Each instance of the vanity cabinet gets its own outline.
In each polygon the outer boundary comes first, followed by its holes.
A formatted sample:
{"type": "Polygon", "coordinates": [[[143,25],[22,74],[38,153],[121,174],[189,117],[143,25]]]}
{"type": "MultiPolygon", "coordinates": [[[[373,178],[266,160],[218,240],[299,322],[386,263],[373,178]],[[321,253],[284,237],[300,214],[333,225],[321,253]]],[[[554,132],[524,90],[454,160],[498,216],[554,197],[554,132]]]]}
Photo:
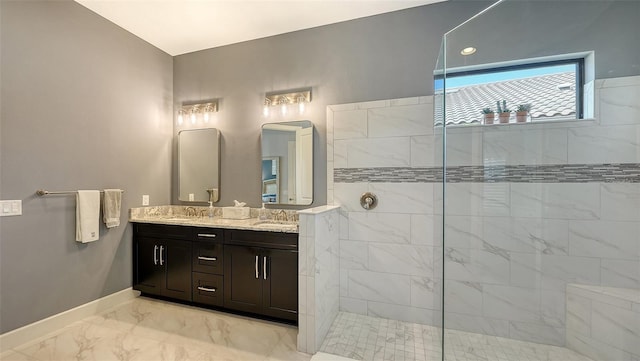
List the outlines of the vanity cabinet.
{"type": "Polygon", "coordinates": [[[298,263],[297,234],[232,230],[226,230],[225,238],[224,256],[225,260],[224,281],[224,304],[226,308],[290,320],[297,321],[298,287],[297,273],[298,263]]]}
{"type": "Polygon", "coordinates": [[[172,298],[180,300],[191,301],[191,274],[192,244],[188,237],[184,235],[184,230],[178,227],[166,226],[150,227],[146,225],[139,224],[134,226],[136,230],[134,234],[133,245],[134,263],[133,288],[142,292],[154,295],[172,298]]]}
{"type": "Polygon", "coordinates": [[[298,294],[298,234],[289,233],[245,230],[207,228],[191,226],[134,223],[133,250],[133,288],[149,295],[159,296],[232,310],[245,312],[297,322],[298,294]]]}

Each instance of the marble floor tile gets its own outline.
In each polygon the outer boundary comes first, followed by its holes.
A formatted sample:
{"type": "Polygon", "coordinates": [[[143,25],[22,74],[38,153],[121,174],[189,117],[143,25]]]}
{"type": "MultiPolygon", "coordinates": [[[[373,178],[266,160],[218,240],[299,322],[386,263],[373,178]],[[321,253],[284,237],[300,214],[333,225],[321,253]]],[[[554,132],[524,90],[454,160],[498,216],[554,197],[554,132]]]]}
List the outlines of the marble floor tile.
{"type": "Polygon", "coordinates": [[[64,328],[51,336],[16,348],[17,351],[29,356],[36,360],[46,361],[71,360],[133,360],[141,351],[157,346],[158,341],[137,336],[129,332],[119,331],[85,322],[80,321],[64,328]]]}
{"type": "Polygon", "coordinates": [[[171,303],[143,297],[138,297],[98,315],[90,317],[0,354],[0,361],[65,361],[69,360],[130,361],[157,361],[164,360],[181,361],[282,360],[309,361],[312,355],[297,352],[296,342],[298,331],[296,327],[194,307],[171,303]]]}
{"type": "MultiPolygon", "coordinates": [[[[171,360],[176,361],[225,361],[229,360],[308,361],[312,356],[296,351],[297,328],[281,324],[140,297],[96,316],[90,317],[20,346],[2,353],[0,361],[64,361],[68,360],[133,361],[171,360]]],[[[441,359],[441,331],[435,327],[341,312],[332,326],[321,348],[322,352],[358,360],[378,360],[435,361],[441,359]]],[[[451,330],[447,330],[445,336],[445,360],[452,361],[504,360],[509,361],[589,361],[591,360],[565,348],[536,344],[504,338],[451,330]]]]}
{"type": "Polygon", "coordinates": [[[272,351],[269,355],[267,359],[269,361],[290,360],[297,361],[308,361],[310,356],[310,355],[303,353],[297,351],[297,330],[292,328],[292,329],[286,331],[282,336],[281,340],[276,345],[272,351]]]}
{"type": "MultiPolygon", "coordinates": [[[[369,316],[340,312],[320,348],[320,352],[346,357],[356,360],[372,360],[437,361],[442,359],[441,343],[442,337],[440,329],[431,326],[377,318],[369,316]]],[[[586,357],[566,348],[532,343],[494,336],[451,330],[445,330],[444,353],[446,361],[592,361],[586,357]]]]}
{"type": "Polygon", "coordinates": [[[249,318],[235,317],[226,314],[210,311],[209,313],[197,312],[189,312],[184,315],[182,327],[173,330],[166,341],[172,343],[186,339],[201,341],[242,351],[266,356],[271,353],[286,331],[286,326],[249,318]]]}
{"type": "Polygon", "coordinates": [[[1,353],[0,356],[0,360],[7,361],[31,361],[35,360],[35,359],[31,357],[15,351],[9,350],[9,351],[1,353]]]}
{"type": "Polygon", "coordinates": [[[183,327],[183,321],[185,317],[184,312],[181,305],[175,305],[158,300],[143,298],[139,298],[134,300],[126,302],[108,311],[96,316],[86,318],[84,321],[93,324],[124,332],[129,332],[135,335],[160,341],[164,341],[168,337],[170,333],[183,327]]]}

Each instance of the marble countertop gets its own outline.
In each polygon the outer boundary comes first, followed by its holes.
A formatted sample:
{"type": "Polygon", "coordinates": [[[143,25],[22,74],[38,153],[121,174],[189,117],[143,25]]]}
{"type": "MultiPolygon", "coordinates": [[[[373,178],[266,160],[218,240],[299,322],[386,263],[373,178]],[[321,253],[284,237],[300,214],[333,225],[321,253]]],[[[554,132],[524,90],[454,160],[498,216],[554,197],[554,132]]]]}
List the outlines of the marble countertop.
{"type": "Polygon", "coordinates": [[[269,219],[265,220],[258,219],[258,209],[252,207],[250,213],[252,218],[244,219],[226,219],[222,217],[222,209],[218,207],[214,207],[214,217],[210,218],[206,215],[208,212],[208,207],[190,207],[171,205],[155,206],[135,208],[131,208],[129,214],[129,221],[133,223],[145,223],[201,227],[231,229],[293,233],[299,233],[297,210],[287,210],[269,209],[267,212],[269,219]],[[186,212],[187,208],[191,208],[197,216],[189,216],[186,212]],[[277,216],[282,217],[287,221],[276,220],[277,216]]]}
{"type": "Polygon", "coordinates": [[[255,218],[244,219],[240,220],[234,219],[226,219],[216,216],[212,218],[199,216],[188,216],[181,214],[141,214],[133,211],[128,220],[133,223],[144,223],[174,225],[202,227],[215,228],[278,232],[289,233],[298,233],[298,221],[288,221],[262,220],[255,218]]]}

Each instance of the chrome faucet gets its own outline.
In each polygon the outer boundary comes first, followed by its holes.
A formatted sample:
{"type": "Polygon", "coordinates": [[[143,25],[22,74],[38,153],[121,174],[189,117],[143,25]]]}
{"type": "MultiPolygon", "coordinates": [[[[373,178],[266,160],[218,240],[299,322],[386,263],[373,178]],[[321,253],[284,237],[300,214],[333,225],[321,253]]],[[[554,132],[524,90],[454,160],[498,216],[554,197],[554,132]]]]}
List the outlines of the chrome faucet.
{"type": "Polygon", "coordinates": [[[287,221],[288,219],[288,217],[286,211],[281,209],[275,213],[274,218],[277,221],[287,221]]]}
{"type": "Polygon", "coordinates": [[[189,207],[185,207],[185,212],[186,216],[197,216],[197,212],[195,208],[191,206],[187,206],[189,207]]]}

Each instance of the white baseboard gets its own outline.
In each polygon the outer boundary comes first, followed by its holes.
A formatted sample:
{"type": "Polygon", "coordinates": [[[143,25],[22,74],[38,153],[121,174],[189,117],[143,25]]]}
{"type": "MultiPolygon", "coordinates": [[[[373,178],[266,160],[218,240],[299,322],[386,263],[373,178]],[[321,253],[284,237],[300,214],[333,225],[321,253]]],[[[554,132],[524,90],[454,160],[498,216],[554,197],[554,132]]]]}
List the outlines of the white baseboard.
{"type": "Polygon", "coordinates": [[[54,315],[0,335],[0,352],[3,352],[62,328],[70,324],[102,312],[110,308],[139,296],[141,292],[135,291],[130,287],[121,291],[114,293],[93,301],[54,315]]]}

